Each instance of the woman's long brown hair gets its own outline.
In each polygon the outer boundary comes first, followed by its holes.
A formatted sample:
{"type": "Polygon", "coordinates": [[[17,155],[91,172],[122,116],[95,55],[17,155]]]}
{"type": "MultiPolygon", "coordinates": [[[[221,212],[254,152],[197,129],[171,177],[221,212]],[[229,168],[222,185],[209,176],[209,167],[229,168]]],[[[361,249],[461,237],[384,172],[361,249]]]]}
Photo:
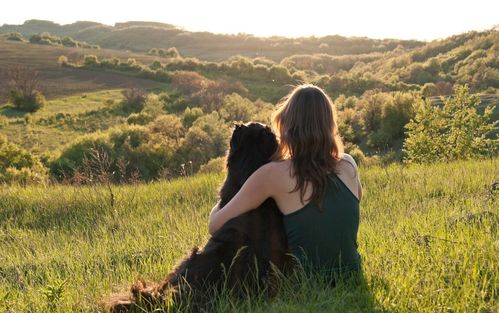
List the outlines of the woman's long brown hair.
{"type": "Polygon", "coordinates": [[[280,138],[279,146],[273,158],[274,160],[291,159],[293,171],[292,175],[297,178],[296,188],[290,192],[300,191],[300,198],[303,204],[306,190],[308,183],[312,184],[313,190],[309,200],[321,208],[327,184],[327,175],[335,171],[336,164],[340,159],[343,152],[343,144],[338,132],[335,109],[332,102],[322,89],[313,85],[302,85],[297,87],[281,102],[274,114],[273,125],[280,138]]]}

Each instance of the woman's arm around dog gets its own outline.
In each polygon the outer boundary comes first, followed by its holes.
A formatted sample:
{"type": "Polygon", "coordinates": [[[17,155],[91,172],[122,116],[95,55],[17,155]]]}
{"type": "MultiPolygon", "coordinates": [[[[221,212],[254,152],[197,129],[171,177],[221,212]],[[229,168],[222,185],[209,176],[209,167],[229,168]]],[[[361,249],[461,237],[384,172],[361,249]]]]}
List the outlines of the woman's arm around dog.
{"type": "Polygon", "coordinates": [[[270,163],[261,167],[250,176],[238,192],[223,208],[218,208],[219,204],[216,205],[211,212],[208,226],[210,235],[211,234],[215,233],[223,224],[231,219],[256,208],[268,198],[273,196],[275,186],[277,182],[275,180],[275,163],[270,163]]]}

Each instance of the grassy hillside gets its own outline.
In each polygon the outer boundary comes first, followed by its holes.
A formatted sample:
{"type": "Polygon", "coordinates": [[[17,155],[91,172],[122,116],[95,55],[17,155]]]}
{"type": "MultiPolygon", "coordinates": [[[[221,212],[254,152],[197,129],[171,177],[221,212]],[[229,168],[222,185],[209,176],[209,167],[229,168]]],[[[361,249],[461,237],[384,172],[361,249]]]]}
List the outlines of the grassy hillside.
{"type": "Polygon", "coordinates": [[[79,136],[93,132],[106,130],[111,127],[125,123],[126,117],[112,109],[114,105],[123,99],[122,95],[120,90],[105,90],[100,92],[85,93],[49,100],[46,106],[35,113],[27,115],[7,106],[0,108],[0,116],[7,116],[7,123],[1,127],[1,134],[5,136],[11,141],[35,153],[44,153],[56,151],[79,136]]]}
{"type": "Polygon", "coordinates": [[[46,46],[6,40],[0,35],[0,104],[6,101],[6,93],[2,89],[6,87],[7,71],[9,66],[16,65],[30,66],[38,70],[40,74],[42,92],[49,98],[53,98],[58,96],[100,90],[123,88],[131,86],[149,89],[161,87],[161,83],[139,78],[127,77],[113,73],[82,71],[61,67],[57,63],[59,56],[66,55],[73,61],[82,59],[85,54],[95,54],[101,57],[120,57],[125,59],[132,58],[148,63],[152,62],[155,58],[150,56],[103,49],[99,50],[63,47],[46,46]]]}
{"type": "MultiPolygon", "coordinates": [[[[431,98],[437,104],[443,102],[441,96],[453,95],[453,88],[461,84],[468,84],[472,93],[480,93],[480,113],[487,107],[495,106],[491,121],[496,122],[499,115],[499,70],[497,48],[499,31],[491,30],[480,32],[469,32],[410,48],[402,46],[383,52],[358,53],[355,39],[337,46],[351,48],[354,54],[342,55],[318,53],[288,55],[280,62],[261,57],[253,58],[234,56],[219,62],[207,61],[175,54],[167,56],[156,51],[159,55],[104,49],[89,49],[42,45],[0,38],[0,86],[9,86],[7,71],[13,64],[33,67],[40,72],[41,91],[49,100],[46,106],[36,113],[28,114],[5,104],[8,92],[0,92],[0,136],[42,157],[45,166],[54,169],[53,164],[67,144],[84,135],[95,138],[112,127],[119,126],[124,130],[128,116],[132,116],[128,124],[145,125],[149,130],[134,128],[143,139],[141,150],[160,146],[149,144],[153,133],[159,137],[178,132],[180,136],[174,139],[175,144],[162,146],[163,151],[154,151],[162,162],[159,167],[176,173],[178,165],[186,160],[194,161],[196,169],[211,159],[223,156],[223,149],[213,149],[215,137],[222,146],[229,136],[231,123],[236,120],[268,122],[274,105],[296,85],[305,82],[319,85],[333,98],[338,110],[339,129],[347,145],[347,151],[357,153],[358,160],[365,160],[364,156],[383,155],[377,162],[392,162],[402,159],[402,145],[406,135],[404,125],[414,117],[414,106],[421,97],[431,98]],[[123,107],[123,97],[120,90],[132,87],[156,93],[166,92],[159,96],[150,94],[135,108],[123,107]],[[170,119],[176,126],[168,125],[163,132],[155,133],[159,128],[149,123],[156,118],[170,119]],[[192,128],[194,121],[201,117],[199,125],[207,122],[210,126],[192,128]],[[201,137],[204,145],[193,143],[201,137]],[[221,134],[210,133],[216,129],[221,130],[221,134]],[[64,66],[58,64],[59,57],[64,66]]],[[[143,22],[131,22],[116,25],[122,32],[143,30],[147,28],[176,30],[175,26],[143,22]]],[[[72,169],[79,162],[73,154],[71,159],[65,159],[63,163],[72,169]]],[[[90,23],[79,23],[74,28],[81,26],[89,31],[97,26],[90,23]]],[[[203,45],[203,40],[193,40],[190,46],[203,45]]],[[[49,23],[42,23],[40,27],[60,27],[49,23]]],[[[143,40],[150,40],[144,33],[143,40]]],[[[151,38],[158,34],[151,32],[151,38]]],[[[292,49],[285,53],[295,53],[292,49]]]]}
{"type": "Polygon", "coordinates": [[[149,22],[135,22],[117,23],[113,26],[109,26],[91,22],[77,22],[72,24],[60,25],[49,21],[29,20],[21,25],[4,25],[0,27],[0,33],[19,32],[28,37],[36,33],[47,32],[59,36],[68,36],[106,48],[137,51],[147,51],[152,48],[161,48],[176,47],[183,55],[218,61],[238,54],[250,57],[262,56],[279,61],[283,58],[292,54],[315,53],[327,53],[336,55],[391,51],[399,46],[406,48],[421,46],[424,42],[412,40],[385,39],[381,40],[362,37],[348,37],[337,36],[291,38],[281,37],[257,37],[245,34],[231,35],[202,32],[189,32],[168,24],[149,22]]]}
{"type": "MultiPolygon", "coordinates": [[[[282,290],[272,301],[252,300],[236,303],[223,298],[218,305],[219,311],[252,312],[346,312],[498,312],[498,287],[497,228],[499,221],[497,206],[497,191],[490,186],[499,180],[497,159],[493,160],[405,167],[398,165],[361,169],[361,178],[365,187],[365,197],[361,205],[361,224],[359,232],[359,248],[362,255],[365,284],[355,287],[344,285],[332,290],[315,280],[302,279],[299,284],[282,290]]],[[[145,185],[112,186],[115,202],[111,205],[109,191],[103,187],[80,187],[58,186],[21,188],[5,187],[0,192],[0,312],[47,312],[51,304],[54,312],[92,312],[98,299],[111,292],[127,288],[138,276],[155,281],[164,277],[181,257],[195,245],[202,245],[208,237],[206,223],[209,211],[216,200],[217,187],[224,178],[220,175],[204,175],[145,185]],[[54,299],[50,297],[50,290],[60,290],[60,295],[54,299]]]]}

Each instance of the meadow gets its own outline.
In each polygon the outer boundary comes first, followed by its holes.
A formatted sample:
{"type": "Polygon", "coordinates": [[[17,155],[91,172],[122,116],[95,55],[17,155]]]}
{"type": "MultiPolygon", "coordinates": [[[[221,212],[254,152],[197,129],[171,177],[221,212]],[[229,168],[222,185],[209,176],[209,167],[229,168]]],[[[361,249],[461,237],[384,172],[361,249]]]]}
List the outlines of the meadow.
{"type": "MultiPolygon", "coordinates": [[[[360,172],[365,191],[361,207],[361,223],[359,231],[359,250],[363,257],[363,280],[341,283],[331,289],[318,278],[302,277],[284,283],[276,296],[269,301],[259,297],[237,301],[224,295],[217,300],[215,311],[224,312],[498,312],[499,255],[497,195],[497,182],[499,178],[499,162],[495,159],[424,165],[407,165],[393,164],[386,167],[361,167],[360,172]]],[[[149,280],[160,280],[172,269],[176,262],[196,245],[202,245],[208,238],[207,223],[208,213],[217,200],[217,190],[223,179],[223,174],[206,174],[144,184],[100,186],[70,186],[60,185],[19,187],[5,186],[0,189],[0,312],[98,312],[97,301],[107,294],[125,289],[139,277],[149,280]]]]}

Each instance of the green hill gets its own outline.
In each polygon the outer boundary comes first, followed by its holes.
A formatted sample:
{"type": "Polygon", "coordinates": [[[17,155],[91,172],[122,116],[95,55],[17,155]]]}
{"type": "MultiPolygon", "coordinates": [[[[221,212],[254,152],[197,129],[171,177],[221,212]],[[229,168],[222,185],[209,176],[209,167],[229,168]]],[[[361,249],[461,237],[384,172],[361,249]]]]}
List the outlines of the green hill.
{"type": "MultiPolygon", "coordinates": [[[[435,41],[411,49],[400,46],[391,51],[344,55],[318,54],[290,54],[279,62],[260,57],[254,58],[235,56],[217,62],[188,57],[176,54],[154,54],[107,49],[92,49],[43,45],[0,38],[0,85],[8,86],[8,67],[19,65],[32,67],[40,72],[41,91],[50,100],[40,111],[30,114],[16,110],[10,105],[2,105],[7,101],[6,93],[0,93],[0,133],[10,141],[44,158],[47,166],[71,147],[66,146],[85,134],[88,145],[95,141],[107,141],[134,131],[142,140],[135,153],[144,152],[158,156],[158,168],[144,170],[144,174],[151,179],[161,174],[160,167],[170,173],[177,173],[180,165],[185,161],[193,161],[195,171],[210,160],[223,156],[224,152],[221,148],[229,136],[231,122],[236,120],[269,122],[273,106],[295,85],[305,82],[313,83],[325,89],[334,100],[338,111],[339,129],[349,152],[356,154],[359,162],[385,163],[400,160],[405,133],[404,125],[414,116],[414,106],[421,96],[440,101],[440,96],[453,95],[453,87],[468,83],[471,93],[481,94],[481,113],[487,107],[495,106],[491,121],[496,122],[499,115],[499,69],[498,54],[499,30],[491,30],[480,32],[470,32],[435,41]],[[136,107],[127,108],[121,90],[133,88],[155,93],[142,97],[148,101],[136,107]],[[177,130],[179,135],[172,139],[173,144],[155,145],[147,144],[177,130]],[[167,131],[157,126],[165,123],[174,130],[167,131]],[[196,143],[197,137],[204,138],[204,146],[196,143]]],[[[174,32],[178,30],[170,25],[131,22],[117,25],[124,30],[143,31],[152,28],[174,32]]],[[[73,157],[59,160],[58,168],[64,167],[64,162],[74,162],[73,157]]],[[[104,26],[87,25],[86,31],[91,31],[104,26]]],[[[116,151],[116,143],[105,142],[116,151]]],[[[145,41],[152,39],[144,33],[145,41]]]]}
{"type": "Polygon", "coordinates": [[[147,52],[150,48],[161,48],[176,47],[183,55],[196,57],[209,60],[220,60],[235,55],[242,55],[250,57],[264,56],[279,61],[283,58],[293,54],[326,53],[334,55],[355,54],[390,51],[400,47],[408,49],[424,45],[422,41],[409,40],[385,39],[381,40],[362,37],[345,37],[336,35],[321,37],[305,37],[297,38],[275,37],[257,37],[246,34],[230,35],[205,32],[189,32],[168,24],[149,22],[134,22],[116,23],[114,27],[92,22],[77,22],[72,24],[62,25],[48,21],[36,20],[29,20],[21,25],[4,25],[0,27],[0,33],[18,32],[27,37],[40,32],[47,32],[59,36],[70,36],[78,40],[98,45],[104,48],[147,52]]]}

